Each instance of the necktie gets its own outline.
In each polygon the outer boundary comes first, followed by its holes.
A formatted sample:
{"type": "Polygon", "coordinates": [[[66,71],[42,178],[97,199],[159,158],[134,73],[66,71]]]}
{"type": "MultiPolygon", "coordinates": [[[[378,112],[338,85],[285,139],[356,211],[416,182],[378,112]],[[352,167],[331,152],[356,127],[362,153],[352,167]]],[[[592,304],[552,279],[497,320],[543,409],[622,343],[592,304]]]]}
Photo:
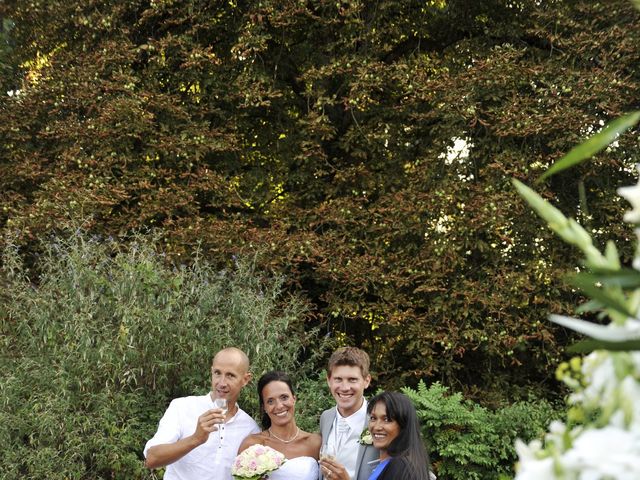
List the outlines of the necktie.
{"type": "Polygon", "coordinates": [[[348,438],[350,430],[349,424],[347,422],[344,418],[339,418],[337,426],[338,439],[337,442],[337,448],[339,449],[342,445],[348,438]]]}

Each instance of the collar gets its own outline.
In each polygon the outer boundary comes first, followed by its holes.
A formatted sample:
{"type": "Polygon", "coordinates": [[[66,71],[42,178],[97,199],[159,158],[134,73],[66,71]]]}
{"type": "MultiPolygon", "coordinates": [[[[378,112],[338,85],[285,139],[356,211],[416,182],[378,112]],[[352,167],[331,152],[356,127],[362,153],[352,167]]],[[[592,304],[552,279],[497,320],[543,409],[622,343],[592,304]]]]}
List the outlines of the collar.
{"type": "Polygon", "coordinates": [[[351,415],[347,417],[343,417],[340,413],[337,406],[335,407],[336,413],[336,422],[342,417],[348,424],[352,432],[357,432],[358,436],[363,429],[363,425],[365,425],[366,416],[367,408],[367,401],[363,397],[363,402],[360,408],[355,412],[351,415]]]}

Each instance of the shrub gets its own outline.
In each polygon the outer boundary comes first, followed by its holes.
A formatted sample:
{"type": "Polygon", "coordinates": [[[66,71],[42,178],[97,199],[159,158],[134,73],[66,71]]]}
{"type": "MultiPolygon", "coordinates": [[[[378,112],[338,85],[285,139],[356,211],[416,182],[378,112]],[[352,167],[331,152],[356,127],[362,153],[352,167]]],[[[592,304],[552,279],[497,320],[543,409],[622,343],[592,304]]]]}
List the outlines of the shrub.
{"type": "Polygon", "coordinates": [[[493,411],[464,399],[460,393],[448,394],[448,389],[437,382],[427,388],[424,382],[420,382],[417,389],[403,388],[403,392],[409,396],[416,407],[421,423],[433,467],[439,478],[450,480],[484,480],[497,479],[504,475],[513,475],[513,466],[517,455],[513,446],[516,438],[534,438],[542,433],[550,420],[557,417],[556,409],[545,400],[534,400],[518,403],[493,411]]]}
{"type": "MultiPolygon", "coordinates": [[[[291,371],[302,384],[323,350],[315,348],[313,332],[303,333],[304,306],[296,299],[282,294],[282,279],[256,272],[251,260],[235,261],[232,268],[220,271],[196,256],[190,265],[171,266],[153,249],[153,239],[136,237],[126,248],[111,240],[90,239],[80,231],[64,239],[56,237],[46,244],[32,268],[27,268],[16,249],[8,242],[2,258],[2,314],[0,320],[0,345],[4,353],[0,359],[0,441],[4,447],[0,453],[4,479],[124,479],[151,478],[151,474],[142,466],[141,452],[146,440],[151,437],[170,398],[206,392],[210,387],[209,367],[213,353],[223,346],[237,345],[249,354],[255,374],[275,368],[291,371]]],[[[249,412],[255,412],[257,403],[253,387],[244,390],[241,402],[249,412]]]]}
{"type": "Polygon", "coordinates": [[[319,378],[312,378],[306,377],[303,381],[298,384],[296,391],[297,398],[296,409],[296,415],[297,423],[301,429],[313,432],[319,432],[319,422],[320,414],[326,409],[336,405],[327,386],[326,380],[322,371],[319,378]]]}

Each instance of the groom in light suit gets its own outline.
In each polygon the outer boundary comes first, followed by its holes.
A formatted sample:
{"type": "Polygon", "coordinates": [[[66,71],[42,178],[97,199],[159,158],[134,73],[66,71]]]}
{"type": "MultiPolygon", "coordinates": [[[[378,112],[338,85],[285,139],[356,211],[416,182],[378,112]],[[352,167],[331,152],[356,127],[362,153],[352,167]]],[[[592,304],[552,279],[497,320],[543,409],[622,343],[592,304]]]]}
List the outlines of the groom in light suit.
{"type": "Polygon", "coordinates": [[[375,467],[379,458],[379,451],[371,445],[370,436],[365,440],[360,439],[368,426],[367,403],[364,397],[364,390],[369,386],[371,379],[369,372],[370,362],[368,354],[362,350],[354,347],[344,347],[335,351],[329,359],[327,371],[327,381],[330,391],[336,402],[336,406],[323,412],[320,419],[320,433],[322,437],[322,445],[328,445],[336,450],[336,460],[322,460],[319,478],[330,480],[367,480],[375,467]]]}

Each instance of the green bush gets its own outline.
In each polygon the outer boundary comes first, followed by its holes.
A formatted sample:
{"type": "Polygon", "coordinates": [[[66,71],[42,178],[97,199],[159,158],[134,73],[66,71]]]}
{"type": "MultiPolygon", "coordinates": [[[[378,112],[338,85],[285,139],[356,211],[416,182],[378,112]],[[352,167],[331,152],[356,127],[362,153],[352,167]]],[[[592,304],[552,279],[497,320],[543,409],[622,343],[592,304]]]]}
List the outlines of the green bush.
{"type": "Polygon", "coordinates": [[[460,393],[448,394],[448,389],[437,382],[427,388],[424,382],[420,382],[417,389],[403,388],[403,392],[409,396],[416,407],[421,423],[434,469],[441,480],[487,480],[513,476],[516,453],[513,446],[516,438],[531,439],[541,435],[549,421],[559,417],[558,411],[547,401],[537,400],[516,403],[494,411],[463,399],[460,393]]]}
{"type": "Polygon", "coordinates": [[[326,409],[335,406],[335,402],[327,386],[326,379],[324,376],[324,371],[322,371],[319,378],[306,378],[296,386],[296,394],[297,398],[296,409],[296,414],[297,422],[301,429],[313,432],[319,432],[319,418],[321,413],[326,409]]]}
{"type": "MultiPolygon", "coordinates": [[[[333,403],[322,374],[318,375],[320,357],[326,356],[326,340],[317,338],[312,331],[304,332],[304,306],[294,298],[282,294],[282,278],[257,273],[251,260],[231,261],[232,267],[223,271],[195,256],[190,265],[172,266],[153,248],[154,238],[137,237],[126,246],[110,240],[91,239],[79,231],[65,239],[55,238],[43,246],[40,255],[28,266],[16,248],[9,243],[2,254],[0,317],[0,442],[4,447],[0,453],[1,479],[147,479],[155,476],[142,466],[141,452],[169,401],[176,396],[203,393],[209,389],[209,366],[213,352],[226,345],[237,345],[249,353],[255,378],[274,367],[290,372],[296,385],[298,422],[303,430],[318,431],[318,414],[333,403]]],[[[447,395],[447,389],[437,383],[427,389],[422,382],[416,390],[404,388],[418,409],[436,472],[442,480],[489,479],[511,473],[515,457],[513,439],[537,437],[555,413],[547,402],[522,402],[494,412],[462,399],[460,394],[447,395]]],[[[244,390],[240,403],[250,414],[259,417],[254,384],[244,390]]]]}
{"type": "MultiPolygon", "coordinates": [[[[4,250],[1,269],[2,293],[0,325],[0,396],[2,404],[0,411],[0,460],[4,479],[136,479],[153,477],[142,465],[141,452],[169,401],[176,396],[204,393],[210,388],[209,364],[213,353],[224,346],[237,345],[249,354],[255,376],[275,367],[294,373],[295,380],[304,385],[307,374],[315,370],[316,356],[324,353],[312,332],[303,332],[304,306],[296,299],[282,294],[282,278],[260,274],[253,269],[251,261],[232,261],[234,267],[220,271],[196,256],[191,264],[172,267],[152,248],[153,240],[137,236],[126,248],[114,241],[91,239],[79,231],[65,239],[56,238],[46,244],[34,264],[27,268],[17,249],[9,243],[4,250]]],[[[243,391],[242,406],[255,414],[257,401],[253,386],[243,391]]]]}

